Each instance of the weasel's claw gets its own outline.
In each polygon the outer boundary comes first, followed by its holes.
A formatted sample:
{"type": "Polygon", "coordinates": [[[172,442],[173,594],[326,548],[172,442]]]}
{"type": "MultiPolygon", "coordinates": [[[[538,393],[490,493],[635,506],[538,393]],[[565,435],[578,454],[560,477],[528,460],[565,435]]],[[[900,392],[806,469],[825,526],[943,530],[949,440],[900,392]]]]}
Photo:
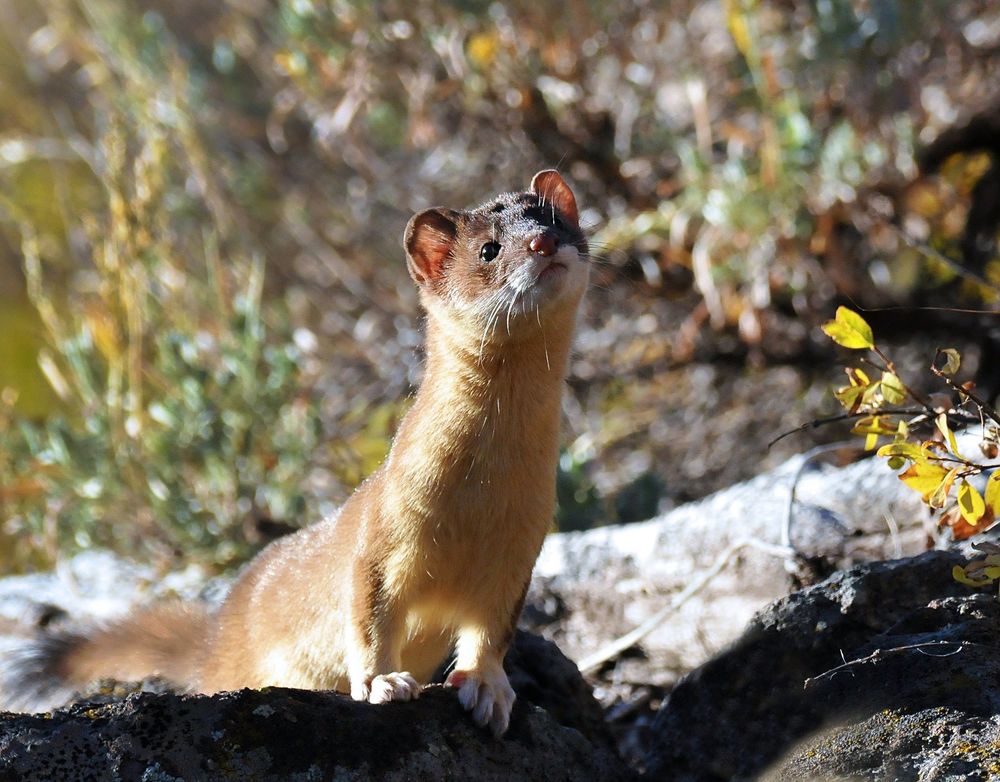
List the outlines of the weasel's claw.
{"type": "Polygon", "coordinates": [[[406,701],[418,699],[422,688],[409,672],[393,672],[386,674],[380,674],[373,677],[370,682],[361,687],[352,688],[352,697],[356,700],[366,700],[373,704],[387,703],[393,701],[406,701]]]}
{"type": "Polygon", "coordinates": [[[516,697],[503,670],[496,673],[456,670],[448,677],[447,685],[458,688],[458,698],[463,707],[470,712],[473,719],[477,724],[484,727],[488,726],[496,737],[502,736],[508,730],[511,713],[516,697]]]}

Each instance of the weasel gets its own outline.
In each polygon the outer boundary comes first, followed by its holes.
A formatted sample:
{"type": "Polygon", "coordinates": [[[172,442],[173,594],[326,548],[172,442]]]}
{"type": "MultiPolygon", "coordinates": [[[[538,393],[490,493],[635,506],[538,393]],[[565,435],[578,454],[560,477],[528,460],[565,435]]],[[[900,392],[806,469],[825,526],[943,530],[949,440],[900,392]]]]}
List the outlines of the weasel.
{"type": "Polygon", "coordinates": [[[156,674],[183,690],[205,693],[270,686],[337,690],[371,703],[413,699],[454,647],[457,661],[447,680],[475,721],[499,736],[506,731],[515,697],[503,667],[537,554],[553,520],[561,397],[577,310],[588,281],[588,249],[573,192],[555,170],[536,173],[527,192],[501,194],[471,211],[431,208],[410,218],[403,237],[407,265],[427,315],[425,377],[381,467],[362,483],[335,516],[271,543],[245,569],[216,613],[183,603],[154,604],[110,625],[81,632],[53,632],[39,638],[6,670],[0,706],[34,710],[60,705],[76,690],[97,679],[139,680],[156,674]]]}

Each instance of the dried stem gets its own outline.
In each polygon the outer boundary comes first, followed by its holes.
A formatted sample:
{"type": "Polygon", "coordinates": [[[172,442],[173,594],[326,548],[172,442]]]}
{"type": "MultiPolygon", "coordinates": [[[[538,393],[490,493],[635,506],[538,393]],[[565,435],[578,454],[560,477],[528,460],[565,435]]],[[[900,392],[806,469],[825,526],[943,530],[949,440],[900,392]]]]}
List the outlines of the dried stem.
{"type": "Polygon", "coordinates": [[[931,372],[944,381],[949,387],[972,400],[986,416],[996,423],[1000,425],[1000,415],[994,407],[970,390],[958,385],[953,381],[939,369],[932,364],[930,367],[931,372]]]}
{"type": "Polygon", "coordinates": [[[930,648],[936,648],[944,646],[957,647],[952,651],[938,655],[927,655],[935,657],[947,657],[959,653],[965,649],[978,644],[967,642],[937,640],[886,649],[877,649],[871,654],[865,657],[846,662],[814,677],[807,678],[804,682],[804,690],[824,679],[831,679],[839,673],[847,671],[854,673],[850,670],[855,666],[877,663],[886,656],[911,651],[916,651],[926,655],[923,649],[930,648]]]}

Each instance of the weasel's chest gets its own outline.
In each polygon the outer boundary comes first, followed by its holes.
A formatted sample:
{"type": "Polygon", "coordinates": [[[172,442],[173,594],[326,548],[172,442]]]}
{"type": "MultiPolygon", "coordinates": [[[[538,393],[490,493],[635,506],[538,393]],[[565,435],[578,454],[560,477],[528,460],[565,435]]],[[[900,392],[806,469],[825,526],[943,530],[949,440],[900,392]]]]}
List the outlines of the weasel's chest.
{"type": "Polygon", "coordinates": [[[551,528],[554,509],[554,487],[549,491],[540,490],[528,495],[500,492],[494,493],[472,486],[464,487],[438,503],[411,528],[416,533],[408,569],[418,591],[438,601],[464,602],[469,601],[489,602],[491,595],[507,592],[512,582],[522,586],[529,576],[544,537],[551,528]]]}
{"type": "Polygon", "coordinates": [[[513,582],[519,590],[528,578],[543,539],[552,526],[554,516],[556,443],[545,426],[531,438],[522,431],[449,439],[447,448],[428,433],[427,439],[408,437],[406,450],[397,455],[387,479],[386,523],[396,533],[389,571],[398,573],[403,594],[452,603],[467,601],[489,602],[498,590],[506,593],[513,582]]]}

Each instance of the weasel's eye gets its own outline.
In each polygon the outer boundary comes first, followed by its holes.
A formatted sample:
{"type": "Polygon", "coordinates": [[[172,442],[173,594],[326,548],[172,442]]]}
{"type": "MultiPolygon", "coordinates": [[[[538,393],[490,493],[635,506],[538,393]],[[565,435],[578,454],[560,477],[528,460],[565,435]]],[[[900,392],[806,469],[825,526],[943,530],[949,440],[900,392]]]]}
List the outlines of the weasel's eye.
{"type": "Polygon", "coordinates": [[[501,250],[501,245],[494,241],[485,243],[481,248],[480,253],[480,260],[485,263],[490,263],[497,257],[501,250]]]}

